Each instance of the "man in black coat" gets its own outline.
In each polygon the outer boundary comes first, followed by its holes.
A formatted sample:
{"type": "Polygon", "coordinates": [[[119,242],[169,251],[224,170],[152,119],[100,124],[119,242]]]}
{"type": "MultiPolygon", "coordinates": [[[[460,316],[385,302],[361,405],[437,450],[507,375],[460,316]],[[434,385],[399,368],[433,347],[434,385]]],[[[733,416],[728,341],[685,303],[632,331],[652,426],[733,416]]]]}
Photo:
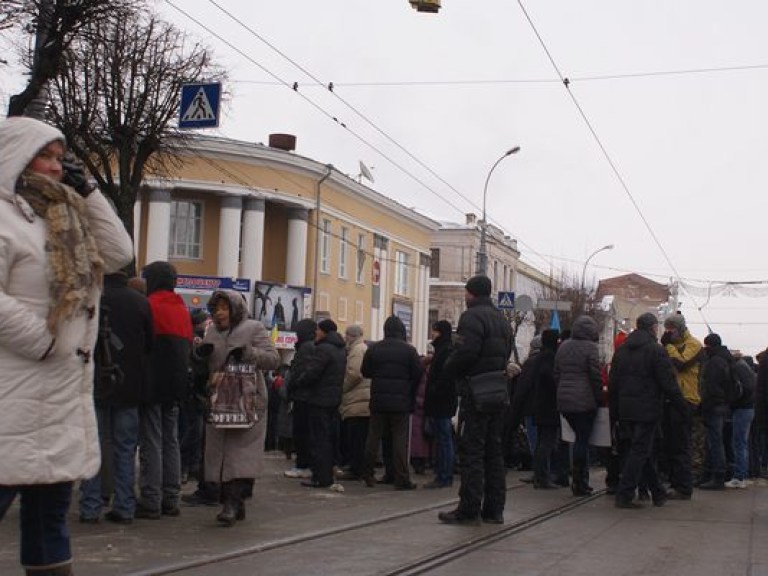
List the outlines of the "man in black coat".
{"type": "Polygon", "coordinates": [[[409,419],[415,405],[416,392],[422,373],[422,369],[416,349],[406,341],[406,331],[403,322],[396,316],[391,316],[384,322],[384,339],[369,346],[364,355],[361,370],[363,377],[371,379],[370,421],[366,447],[364,475],[363,479],[369,487],[375,486],[374,467],[382,437],[388,433],[391,437],[394,474],[394,487],[398,490],[409,490],[417,487],[411,482],[408,464],[408,445],[409,419]]]}
{"type": "Polygon", "coordinates": [[[734,396],[734,385],[731,371],[734,360],[727,347],[723,346],[719,334],[711,333],[704,340],[706,359],[702,367],[700,381],[701,411],[707,434],[707,440],[704,467],[705,475],[710,479],[697,487],[703,490],[721,490],[725,488],[726,457],[723,432],[726,420],[729,415],[729,405],[734,396]]]}
{"type": "Polygon", "coordinates": [[[105,276],[101,305],[100,331],[97,351],[107,347],[111,358],[104,358],[104,354],[95,355],[94,397],[100,437],[102,441],[102,471],[95,477],[81,483],[80,518],[82,522],[97,522],[104,503],[104,471],[111,471],[114,488],[113,508],[104,516],[109,521],[126,524],[133,520],[136,504],[134,493],[135,471],[135,457],[139,433],[139,403],[148,386],[148,369],[153,337],[152,316],[147,298],[128,286],[127,274],[120,272],[105,276]],[[108,366],[110,359],[113,366],[108,366]],[[113,370],[118,367],[116,375],[113,370]]]}
{"type": "Polygon", "coordinates": [[[454,454],[455,455],[452,424],[451,420],[456,412],[458,403],[455,381],[452,375],[444,370],[444,366],[453,349],[451,324],[446,319],[434,323],[432,328],[434,353],[427,376],[424,409],[425,417],[430,419],[436,447],[435,476],[434,480],[423,487],[428,488],[438,488],[451,486],[453,481],[454,454]]]}
{"type": "Polygon", "coordinates": [[[318,322],[313,353],[307,361],[306,367],[296,381],[297,388],[307,390],[306,403],[308,404],[309,442],[312,478],[302,482],[305,487],[328,488],[334,484],[333,468],[335,451],[334,440],[339,436],[335,429],[338,425],[338,409],[341,399],[346,366],[346,353],[345,342],[337,330],[337,325],[330,318],[318,322]]]}
{"type": "MultiPolygon", "coordinates": [[[[501,403],[493,409],[478,410],[470,400],[467,388],[462,391],[461,411],[463,415],[459,438],[459,460],[461,464],[461,476],[460,501],[457,509],[450,512],[441,512],[438,516],[443,523],[478,525],[481,517],[485,522],[502,524],[506,495],[505,470],[503,457],[502,438],[505,404],[501,403]]],[[[445,370],[459,378],[470,379],[474,376],[495,373],[506,382],[505,369],[512,350],[513,340],[510,324],[492,302],[490,296],[492,287],[490,279],[485,276],[478,275],[469,279],[465,287],[465,298],[467,309],[460,317],[457,331],[458,339],[454,351],[446,363],[445,370]]]]}
{"type": "Polygon", "coordinates": [[[312,474],[311,469],[309,418],[309,405],[307,401],[311,393],[310,388],[302,388],[296,385],[306,368],[310,357],[314,354],[315,348],[314,341],[317,328],[317,324],[314,320],[306,318],[294,323],[293,328],[297,335],[297,340],[294,346],[295,351],[286,380],[287,396],[292,405],[291,411],[293,440],[296,453],[295,467],[283,472],[285,476],[291,478],[310,478],[312,474]]]}
{"type": "Polygon", "coordinates": [[[541,351],[533,358],[532,377],[533,397],[532,408],[533,416],[537,431],[537,440],[533,457],[534,479],[533,484],[535,489],[553,489],[558,487],[551,481],[550,470],[550,461],[558,441],[560,426],[560,419],[557,407],[557,386],[554,374],[555,355],[558,347],[559,331],[555,330],[545,330],[541,336],[541,351]]]}
{"type": "Polygon", "coordinates": [[[673,367],[664,349],[657,341],[658,320],[652,313],[644,313],[636,320],[636,328],[614,354],[609,375],[609,398],[612,421],[619,421],[619,436],[629,444],[628,454],[623,467],[616,495],[616,506],[622,508],[638,508],[640,504],[633,501],[638,484],[642,478],[650,490],[654,505],[662,506],[667,498],[666,492],[659,482],[651,455],[657,427],[662,414],[664,397],[669,399],[673,409],[683,416],[688,413],[686,404],[676,380],[673,367]]]}

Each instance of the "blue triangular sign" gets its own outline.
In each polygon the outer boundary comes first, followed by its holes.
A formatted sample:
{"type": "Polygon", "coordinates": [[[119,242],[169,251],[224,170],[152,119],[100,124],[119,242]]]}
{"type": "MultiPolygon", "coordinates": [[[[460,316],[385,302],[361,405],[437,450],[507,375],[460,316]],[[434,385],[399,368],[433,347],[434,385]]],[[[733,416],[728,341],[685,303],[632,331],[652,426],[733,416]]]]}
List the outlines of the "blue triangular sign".
{"type": "Polygon", "coordinates": [[[557,310],[553,310],[550,322],[550,329],[553,330],[560,330],[560,324],[559,315],[557,310]]]}

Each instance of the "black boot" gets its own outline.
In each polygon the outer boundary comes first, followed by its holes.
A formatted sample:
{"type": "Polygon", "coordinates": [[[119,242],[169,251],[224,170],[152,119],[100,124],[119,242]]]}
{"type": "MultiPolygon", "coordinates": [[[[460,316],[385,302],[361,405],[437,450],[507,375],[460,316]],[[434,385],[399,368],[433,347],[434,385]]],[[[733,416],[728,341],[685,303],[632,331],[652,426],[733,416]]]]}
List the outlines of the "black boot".
{"type": "Polygon", "coordinates": [[[237,479],[222,483],[222,490],[223,508],[216,518],[222,525],[229,527],[233,526],[237,520],[245,517],[243,497],[244,488],[243,481],[237,479]]]}
{"type": "Polygon", "coordinates": [[[221,511],[216,517],[216,520],[224,526],[229,527],[234,526],[236,521],[237,513],[237,508],[230,502],[225,502],[221,511]]]}

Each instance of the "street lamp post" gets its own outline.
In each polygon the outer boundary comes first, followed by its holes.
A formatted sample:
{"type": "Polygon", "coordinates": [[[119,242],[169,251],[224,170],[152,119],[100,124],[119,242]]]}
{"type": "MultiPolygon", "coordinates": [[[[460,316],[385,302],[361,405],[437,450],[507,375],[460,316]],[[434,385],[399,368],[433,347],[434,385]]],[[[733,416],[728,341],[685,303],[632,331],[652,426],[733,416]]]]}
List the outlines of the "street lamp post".
{"type": "Polygon", "coordinates": [[[585,280],[585,278],[587,267],[592,258],[602,251],[611,250],[614,248],[614,244],[610,244],[600,248],[591,253],[585,262],[582,273],[580,291],[584,298],[583,310],[586,310],[585,280]]]}
{"type": "Polygon", "coordinates": [[[500,162],[509,156],[520,152],[520,146],[516,146],[506,151],[500,158],[498,158],[489,171],[485,181],[483,195],[481,233],[479,255],[476,273],[480,275],[487,275],[487,226],[486,205],[488,185],[491,175],[500,162]]]}

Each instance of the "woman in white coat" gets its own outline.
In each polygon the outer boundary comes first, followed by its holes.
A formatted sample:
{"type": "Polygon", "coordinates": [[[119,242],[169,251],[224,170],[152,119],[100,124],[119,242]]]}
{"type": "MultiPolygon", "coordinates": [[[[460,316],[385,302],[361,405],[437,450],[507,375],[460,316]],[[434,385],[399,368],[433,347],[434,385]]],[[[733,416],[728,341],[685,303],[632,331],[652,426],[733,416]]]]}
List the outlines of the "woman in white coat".
{"type": "Polygon", "coordinates": [[[28,574],[52,574],[58,576],[71,574],[71,553],[66,518],[74,481],[94,476],[99,470],[100,456],[93,400],[93,365],[91,353],[97,337],[99,305],[103,274],[117,271],[132,261],[132,244],[124,226],[101,193],[80,185],[78,191],[60,183],[65,175],[62,163],[65,141],[59,130],[31,118],[13,117],[0,122],[0,367],[0,519],[18,494],[21,498],[21,561],[28,574]]]}

